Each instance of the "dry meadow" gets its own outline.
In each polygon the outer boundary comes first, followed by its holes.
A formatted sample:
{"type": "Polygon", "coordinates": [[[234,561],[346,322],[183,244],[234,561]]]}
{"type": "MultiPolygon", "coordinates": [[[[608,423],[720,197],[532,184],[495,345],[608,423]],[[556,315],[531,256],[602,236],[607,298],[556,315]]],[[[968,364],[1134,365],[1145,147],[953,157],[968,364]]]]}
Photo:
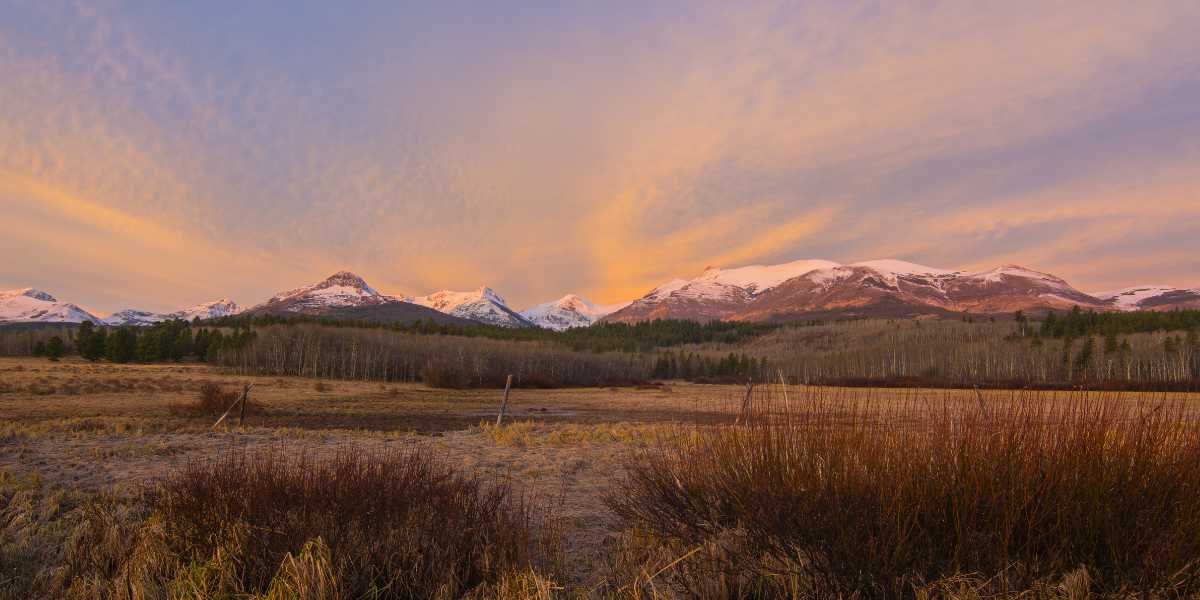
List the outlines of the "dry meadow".
{"type": "MultiPolygon", "coordinates": [[[[459,472],[510,488],[533,513],[550,516],[541,521],[547,550],[532,580],[496,586],[491,593],[513,597],[688,597],[688,590],[669,586],[672,561],[646,556],[641,566],[629,566],[630,518],[618,516],[621,485],[635,485],[630,468],[678,439],[719,438],[742,418],[761,426],[789,423],[803,406],[822,405],[821,429],[862,428],[865,420],[897,430],[921,431],[935,414],[994,410],[1006,406],[1078,406],[1081,402],[1144,407],[1169,404],[1184,423],[1200,405],[1200,395],[1057,392],[813,388],[765,384],[755,387],[748,416],[742,412],[746,386],[717,386],[669,382],[652,386],[555,390],[523,389],[511,391],[505,427],[494,427],[502,393],[496,390],[445,390],[420,385],[235,375],[201,363],[130,365],[0,358],[0,485],[5,503],[0,534],[0,557],[6,560],[0,598],[25,597],[26,591],[69,589],[58,561],[71,559],[52,547],[71,537],[70,524],[97,499],[134,505],[163,481],[201,465],[239,456],[307,457],[312,460],[348,454],[377,456],[418,451],[459,472]],[[206,383],[233,395],[250,384],[250,409],[242,422],[236,409],[216,428],[217,413],[197,406],[206,383]]],[[[726,596],[745,595],[722,587],[726,596]]]]}

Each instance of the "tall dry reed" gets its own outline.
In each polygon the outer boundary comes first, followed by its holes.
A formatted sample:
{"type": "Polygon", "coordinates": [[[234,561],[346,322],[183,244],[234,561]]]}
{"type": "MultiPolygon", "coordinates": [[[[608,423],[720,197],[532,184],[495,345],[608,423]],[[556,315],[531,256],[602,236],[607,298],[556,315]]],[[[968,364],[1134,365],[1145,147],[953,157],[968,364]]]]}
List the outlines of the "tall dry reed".
{"type": "Polygon", "coordinates": [[[965,402],[940,394],[925,398],[915,393],[898,402],[880,397],[853,402],[828,389],[791,390],[787,409],[778,396],[749,425],[699,430],[635,455],[608,504],[654,544],[690,556],[658,576],[658,581],[700,595],[721,597],[859,594],[876,597],[911,597],[930,583],[955,577],[981,576],[990,591],[1028,590],[1085,568],[1095,591],[1114,593],[1155,591],[1172,594],[1200,593],[1200,427],[1188,404],[1161,395],[1150,400],[1112,395],[1065,395],[1054,401],[1028,393],[992,394],[965,402]]]}

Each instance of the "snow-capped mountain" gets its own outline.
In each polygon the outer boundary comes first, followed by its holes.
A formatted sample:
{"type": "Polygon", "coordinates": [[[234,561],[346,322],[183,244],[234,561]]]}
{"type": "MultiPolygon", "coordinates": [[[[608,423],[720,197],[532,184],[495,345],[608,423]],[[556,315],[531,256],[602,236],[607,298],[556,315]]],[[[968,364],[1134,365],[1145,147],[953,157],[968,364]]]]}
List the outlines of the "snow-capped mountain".
{"type": "Polygon", "coordinates": [[[708,320],[729,318],[756,296],[788,280],[815,270],[837,267],[837,263],[824,260],[799,260],[778,265],[758,265],[729,269],[709,267],[700,276],[690,280],[674,279],[655,288],[645,295],[606,317],[609,321],[630,322],[657,319],[683,319],[708,320]]]}
{"type": "Polygon", "coordinates": [[[1104,301],[1119,310],[1162,310],[1185,309],[1200,309],[1200,288],[1194,289],[1188,289],[1159,285],[1143,285],[1105,292],[1096,292],[1091,295],[1104,301]]]}
{"type": "Polygon", "coordinates": [[[596,305],[574,294],[569,294],[557,300],[537,305],[519,313],[523,318],[540,327],[560,331],[575,327],[585,327],[594,323],[603,317],[627,306],[628,302],[609,305],[596,305]]]}
{"type": "Polygon", "coordinates": [[[110,326],[149,326],[163,321],[168,320],[167,315],[134,309],[125,309],[116,312],[101,320],[99,323],[110,326]]]}
{"type": "Polygon", "coordinates": [[[711,268],[693,280],[671,280],[625,308],[608,316],[607,320],[629,322],[658,318],[772,320],[840,315],[892,317],[966,312],[983,313],[1005,313],[1017,310],[1064,309],[1073,306],[1103,310],[1108,306],[1104,301],[1077,290],[1058,277],[1011,264],[976,273],[943,269],[892,259],[882,259],[842,265],[829,261],[807,260],[772,266],[758,266],[725,270],[711,268]]]}
{"type": "Polygon", "coordinates": [[[235,302],[226,298],[200,304],[177,311],[169,314],[168,317],[189,321],[197,318],[204,320],[228,316],[232,316],[240,313],[243,309],[235,302]]]}
{"type": "Polygon", "coordinates": [[[102,324],[112,326],[148,326],[161,322],[176,319],[190,321],[197,318],[204,320],[238,314],[242,310],[234,301],[226,299],[204,303],[169,313],[156,313],[134,309],[125,309],[112,314],[102,320],[102,324]]]}
{"type": "Polygon", "coordinates": [[[485,285],[472,292],[441,291],[420,297],[406,298],[405,301],[430,308],[446,314],[484,323],[508,327],[527,327],[533,325],[526,318],[509,308],[504,298],[485,285]]]}
{"type": "Polygon", "coordinates": [[[59,301],[53,295],[31,288],[25,288],[0,292],[0,322],[52,322],[79,323],[87,319],[98,323],[99,319],[87,311],[74,304],[59,301]]]}
{"type": "MultiPolygon", "coordinates": [[[[801,260],[775,265],[755,265],[729,269],[709,267],[694,279],[674,279],[656,287],[634,302],[598,306],[574,294],[518,312],[488,286],[469,292],[442,291],[419,297],[401,298],[380,293],[355,274],[343,270],[315,284],[283,292],[247,311],[254,314],[304,314],[351,320],[390,322],[431,321],[461,325],[477,322],[509,327],[541,327],[558,330],[587,326],[599,321],[633,322],[662,318],[701,320],[775,320],[852,317],[899,317],[929,315],[995,314],[1069,309],[1074,306],[1101,311],[1200,309],[1200,288],[1188,289],[1162,285],[1146,285],[1090,294],[1079,291],[1057,276],[1013,264],[979,272],[942,269],[894,259],[880,259],[842,265],[828,260],[801,260]]],[[[242,313],[242,308],[227,298],[164,314],[127,308],[102,319],[74,304],[63,302],[44,292],[28,288],[0,292],[0,323],[31,322],[78,323],[87,320],[112,326],[144,326],[171,319],[204,320],[242,313]]]]}
{"type": "Polygon", "coordinates": [[[400,299],[382,294],[371,287],[360,277],[348,271],[340,271],[320,282],[277,294],[265,302],[252,308],[247,312],[262,313],[294,313],[314,315],[320,315],[337,308],[376,305],[400,301],[400,299]]]}

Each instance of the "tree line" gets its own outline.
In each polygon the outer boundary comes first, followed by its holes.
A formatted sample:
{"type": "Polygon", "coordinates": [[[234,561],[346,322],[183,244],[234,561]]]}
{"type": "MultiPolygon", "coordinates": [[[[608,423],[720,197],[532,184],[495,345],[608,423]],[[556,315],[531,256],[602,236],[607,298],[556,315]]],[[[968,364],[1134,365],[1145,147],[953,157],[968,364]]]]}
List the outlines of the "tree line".
{"type": "MultiPolygon", "coordinates": [[[[1156,389],[1167,383],[1171,389],[1200,387],[1200,329],[1119,333],[1120,327],[1089,329],[1071,325],[1065,328],[1061,337],[1054,337],[1055,323],[1042,334],[1043,323],[1020,318],[1009,321],[967,323],[953,320],[921,320],[840,322],[807,329],[783,330],[755,339],[742,350],[752,356],[768,358],[775,369],[781,369],[790,380],[807,383],[860,383],[969,386],[974,384],[1010,387],[1041,386],[1088,386],[1156,389]]],[[[1074,318],[1058,315],[1055,320],[1079,324],[1086,315],[1083,311],[1074,318]]],[[[1154,316],[1143,323],[1154,323],[1154,316]]]]}
{"type": "Polygon", "coordinates": [[[579,352],[555,344],[447,336],[433,336],[397,332],[379,328],[342,328],[316,323],[272,324],[256,329],[254,338],[242,346],[225,346],[210,353],[210,362],[244,373],[374,381],[421,382],[437,387],[465,388],[474,387],[503,387],[508,374],[514,375],[515,385],[522,387],[606,386],[638,384],[650,376],[650,364],[646,354],[610,352],[579,352]]]}
{"type": "Polygon", "coordinates": [[[660,319],[635,323],[601,323],[559,331],[535,327],[516,328],[482,324],[465,325],[422,319],[409,322],[383,322],[305,315],[278,315],[260,314],[223,317],[204,323],[224,327],[263,327],[271,325],[313,324],[338,328],[381,329],[408,334],[483,338],[508,341],[530,341],[556,343],[578,351],[606,352],[610,351],[649,352],[657,348],[706,343],[735,345],[780,328],[820,324],[819,320],[784,324],[719,321],[699,322],[690,320],[660,319]]]}
{"type": "Polygon", "coordinates": [[[106,360],[115,363],[130,363],[179,362],[189,357],[203,361],[223,349],[243,347],[255,338],[254,330],[244,327],[225,331],[216,328],[196,327],[184,320],[172,320],[145,327],[98,327],[88,320],[73,328],[31,330],[6,333],[5,354],[27,354],[57,360],[68,354],[76,354],[89,361],[106,360]],[[19,352],[23,346],[29,352],[19,352]]]}
{"type": "Polygon", "coordinates": [[[678,351],[660,353],[656,359],[652,373],[652,378],[659,379],[709,380],[748,379],[759,381],[769,377],[766,357],[755,357],[742,353],[731,352],[724,356],[678,351]]]}
{"type": "MultiPolygon", "coordinates": [[[[1157,312],[1149,311],[1123,312],[1098,312],[1091,310],[1084,311],[1077,306],[1061,315],[1053,311],[1047,313],[1036,330],[1041,337],[1064,338],[1079,338],[1091,335],[1107,336],[1143,333],[1181,331],[1194,331],[1200,329],[1200,310],[1178,310],[1157,312]]],[[[1029,322],[1024,314],[1019,311],[1015,315],[1016,321],[1021,324],[1029,322]]]]}

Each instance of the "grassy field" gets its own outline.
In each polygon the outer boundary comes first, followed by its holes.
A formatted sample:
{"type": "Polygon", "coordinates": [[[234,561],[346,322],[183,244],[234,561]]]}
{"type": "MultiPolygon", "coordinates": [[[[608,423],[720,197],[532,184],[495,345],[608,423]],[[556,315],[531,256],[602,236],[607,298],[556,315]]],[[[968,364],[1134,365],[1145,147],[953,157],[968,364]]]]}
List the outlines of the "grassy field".
{"type": "MultiPolygon", "coordinates": [[[[553,516],[554,557],[541,563],[536,581],[512,583],[502,595],[513,597],[606,597],[687,596],[687,592],[670,586],[672,560],[646,556],[641,564],[630,566],[631,521],[610,509],[616,486],[633,484],[619,475],[680,439],[724,439],[740,415],[746,387],[672,383],[634,388],[512,391],[506,427],[492,427],[502,396],[498,390],[434,390],[425,386],[233,375],[203,364],[119,365],[72,360],[0,359],[0,560],[0,599],[26,597],[64,572],[59,563],[75,559],[59,550],[82,512],[97,498],[134,507],[158,484],[203,462],[234,456],[332,457],[341,454],[379,455],[401,451],[425,451],[455,471],[508,485],[537,512],[553,516]],[[255,407],[240,426],[234,416],[214,430],[217,415],[194,407],[203,386],[212,382],[232,391],[253,383],[250,398],[255,407]]],[[[753,422],[761,426],[788,423],[806,407],[821,404],[821,428],[861,431],[866,421],[887,425],[889,431],[922,431],[940,415],[1014,406],[1147,405],[1168,402],[1186,422],[1200,406],[1200,395],[945,390],[839,389],[759,385],[752,396],[753,422]]],[[[695,455],[714,454],[713,448],[701,447],[695,455]]],[[[685,555],[689,548],[663,545],[685,555]]]]}

